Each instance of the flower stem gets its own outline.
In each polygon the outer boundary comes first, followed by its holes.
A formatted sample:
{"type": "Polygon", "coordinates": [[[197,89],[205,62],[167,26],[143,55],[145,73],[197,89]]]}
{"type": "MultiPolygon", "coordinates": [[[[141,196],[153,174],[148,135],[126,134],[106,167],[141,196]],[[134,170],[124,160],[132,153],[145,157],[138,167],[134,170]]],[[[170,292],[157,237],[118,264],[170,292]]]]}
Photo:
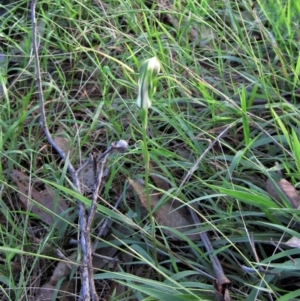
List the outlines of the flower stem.
{"type": "Polygon", "coordinates": [[[156,245],[155,224],[155,220],[153,216],[150,197],[149,181],[150,169],[150,159],[148,147],[147,142],[147,136],[148,114],[148,110],[141,109],[142,124],[143,146],[144,165],[145,167],[145,177],[144,181],[145,185],[145,189],[147,204],[147,208],[149,215],[151,230],[153,246],[153,251],[154,249],[153,255],[156,267],[158,267],[157,252],[156,245]]]}

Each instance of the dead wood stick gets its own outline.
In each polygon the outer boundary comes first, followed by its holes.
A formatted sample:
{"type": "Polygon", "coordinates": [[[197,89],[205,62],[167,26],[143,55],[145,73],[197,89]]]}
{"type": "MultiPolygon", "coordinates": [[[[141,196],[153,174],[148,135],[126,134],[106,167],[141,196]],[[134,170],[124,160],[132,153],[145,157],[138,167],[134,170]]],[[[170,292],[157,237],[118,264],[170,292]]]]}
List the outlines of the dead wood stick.
{"type": "MultiPolygon", "coordinates": [[[[93,188],[92,203],[89,214],[86,227],[86,232],[90,232],[91,225],[96,212],[98,195],[103,176],[104,172],[104,168],[107,161],[109,155],[112,151],[116,150],[122,153],[126,151],[128,147],[128,143],[124,140],[120,140],[116,143],[112,143],[110,147],[102,154],[95,159],[95,163],[91,158],[87,161],[89,162],[93,162],[94,166],[94,170],[96,171],[95,180],[93,188]],[[100,165],[100,169],[101,170],[97,171],[97,162],[99,161],[102,160],[100,165]]],[[[82,168],[79,169],[82,170],[82,168]]]]}
{"type": "MultiPolygon", "coordinates": [[[[109,153],[107,153],[104,157],[100,165],[100,169],[101,170],[97,171],[97,166],[94,166],[94,170],[96,171],[96,177],[93,188],[92,202],[91,207],[89,213],[86,229],[87,232],[90,232],[92,222],[94,218],[96,212],[97,206],[97,202],[99,191],[103,176],[104,171],[104,167],[107,161],[109,153]]],[[[97,162],[94,162],[94,165],[97,165],[97,162]]]]}
{"type": "MultiPolygon", "coordinates": [[[[231,282],[225,275],[222,267],[216,255],[211,255],[214,251],[206,232],[203,232],[199,234],[209,255],[215,274],[217,280],[216,283],[216,288],[217,296],[218,300],[222,300],[226,301],[230,300],[229,292],[228,288],[230,288],[231,282]]],[[[235,123],[232,123],[225,128],[210,144],[197,160],[192,168],[188,172],[182,181],[176,192],[176,197],[180,193],[184,185],[192,176],[205,156],[212,148],[227,132],[235,123]]],[[[200,221],[193,208],[187,207],[190,213],[193,220],[194,224],[200,224],[200,221]]]]}
{"type": "MultiPolygon", "coordinates": [[[[206,232],[202,232],[199,234],[202,241],[211,261],[214,271],[216,278],[216,290],[219,297],[218,299],[221,300],[230,300],[230,295],[229,297],[228,289],[231,285],[231,281],[225,276],[223,269],[217,256],[216,255],[212,255],[214,251],[208,236],[206,232]]],[[[190,213],[193,220],[194,224],[201,224],[200,220],[195,211],[193,208],[188,207],[188,209],[190,213]]]]}
{"type": "MultiPolygon", "coordinates": [[[[80,189],[79,180],[76,174],[75,170],[73,166],[69,161],[65,154],[61,149],[55,142],[52,137],[47,126],[42,85],[38,51],[37,40],[37,25],[35,13],[36,9],[36,4],[37,0],[32,0],[31,7],[32,35],[32,41],[35,64],[36,74],[36,79],[38,90],[39,103],[40,111],[40,120],[42,128],[48,140],[51,145],[58,153],[63,161],[67,164],[67,168],[70,175],[71,175],[74,188],[80,194],[80,189]]],[[[94,292],[95,292],[94,281],[90,281],[91,275],[89,275],[89,271],[88,267],[90,262],[92,261],[91,256],[91,244],[90,237],[85,231],[87,222],[86,217],[86,213],[83,204],[77,199],[79,219],[80,242],[82,253],[82,262],[80,271],[81,277],[81,281],[80,300],[90,300],[97,301],[98,299],[94,292]]]]}

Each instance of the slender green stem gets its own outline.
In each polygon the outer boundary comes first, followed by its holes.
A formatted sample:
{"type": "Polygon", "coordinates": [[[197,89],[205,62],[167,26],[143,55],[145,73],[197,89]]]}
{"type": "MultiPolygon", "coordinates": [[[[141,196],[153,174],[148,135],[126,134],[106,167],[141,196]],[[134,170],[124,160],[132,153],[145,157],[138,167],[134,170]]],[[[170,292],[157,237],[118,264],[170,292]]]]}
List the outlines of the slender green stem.
{"type": "Polygon", "coordinates": [[[145,190],[147,202],[147,209],[149,213],[149,217],[150,221],[152,234],[153,248],[154,252],[153,253],[155,264],[157,266],[158,266],[157,253],[156,246],[155,225],[155,220],[153,216],[152,211],[150,196],[149,182],[150,166],[149,168],[150,159],[147,142],[147,134],[148,114],[148,110],[141,109],[142,123],[143,146],[144,165],[145,167],[145,190]]]}

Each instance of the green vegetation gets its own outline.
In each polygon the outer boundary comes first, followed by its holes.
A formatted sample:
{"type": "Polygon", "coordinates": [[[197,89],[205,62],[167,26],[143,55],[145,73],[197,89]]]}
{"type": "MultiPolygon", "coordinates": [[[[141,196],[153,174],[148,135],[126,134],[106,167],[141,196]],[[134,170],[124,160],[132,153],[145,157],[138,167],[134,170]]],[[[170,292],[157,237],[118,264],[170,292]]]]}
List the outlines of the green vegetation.
{"type": "MultiPolygon", "coordinates": [[[[282,177],[296,187],[300,180],[300,121],[299,117],[300,83],[300,2],[293,0],[256,1],[189,0],[181,1],[155,0],[89,0],[85,1],[39,0],[36,12],[39,33],[39,58],[48,127],[56,142],[70,152],[68,159],[77,168],[88,159],[90,154],[104,152],[113,142],[123,139],[129,143],[128,152],[121,154],[115,153],[109,156],[99,196],[97,211],[91,232],[98,254],[119,259],[118,264],[95,258],[95,277],[97,293],[102,300],[217,300],[214,284],[215,276],[210,255],[217,256],[231,285],[227,287],[232,300],[299,300],[299,262],[300,216],[287,195],[281,192],[275,183],[282,177]],[[156,56],[161,63],[152,104],[148,111],[146,136],[137,104],[139,69],[142,62],[156,56]],[[181,210],[194,207],[201,222],[192,229],[175,229],[176,221],[167,215],[154,219],[163,206],[175,200],[181,203],[181,210]],[[145,178],[145,141],[150,165],[148,192],[158,200],[150,215],[143,205],[142,183],[145,178]],[[201,239],[195,240],[187,235],[206,231],[214,249],[214,254],[208,254],[201,239]],[[107,218],[109,223],[99,238],[99,223],[107,218]],[[112,209],[121,194],[123,199],[117,210],[112,209]],[[270,196],[270,188],[278,197],[279,201],[270,196]],[[285,244],[291,238],[296,240],[295,245],[285,244]]],[[[54,300],[63,291],[69,292],[69,300],[75,300],[80,291],[79,269],[81,250],[71,239],[78,240],[78,216],[76,198],[88,209],[91,203],[90,191],[85,188],[83,197],[74,192],[66,165],[48,143],[39,122],[40,112],[32,43],[32,26],[29,1],[19,0],[0,4],[0,224],[0,300],[38,300],[39,288],[50,282],[58,262],[72,261],[69,273],[56,279],[50,300],[54,300]],[[47,203],[63,210],[57,211],[45,207],[47,203]],[[57,248],[65,257],[57,256],[57,248]]],[[[85,180],[93,173],[83,173],[85,180]]]]}

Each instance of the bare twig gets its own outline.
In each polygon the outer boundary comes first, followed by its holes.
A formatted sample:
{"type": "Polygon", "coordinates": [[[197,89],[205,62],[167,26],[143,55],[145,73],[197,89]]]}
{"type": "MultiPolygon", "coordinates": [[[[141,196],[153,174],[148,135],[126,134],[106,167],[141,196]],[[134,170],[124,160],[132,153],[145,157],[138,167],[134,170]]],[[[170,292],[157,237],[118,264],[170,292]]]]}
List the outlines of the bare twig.
{"type": "MultiPolygon", "coordinates": [[[[106,151],[100,154],[97,158],[97,162],[99,162],[108,154],[114,150],[116,150],[121,153],[127,151],[128,145],[128,143],[124,140],[120,140],[116,143],[111,143],[113,144],[109,147],[108,147],[106,151]]],[[[91,157],[76,171],[76,176],[78,176],[88,165],[92,163],[94,159],[93,156],[89,156],[91,157]]]]}
{"type": "MultiPolygon", "coordinates": [[[[222,267],[216,255],[211,255],[214,251],[208,236],[206,232],[201,232],[199,235],[204,244],[205,247],[209,255],[214,271],[216,278],[216,288],[217,296],[219,300],[230,300],[229,292],[228,288],[231,286],[231,282],[225,275],[222,267]]],[[[177,190],[176,195],[178,195],[184,185],[192,176],[198,167],[200,163],[205,156],[212,148],[227,132],[235,123],[232,123],[223,130],[206,149],[197,160],[193,167],[189,171],[184,178],[181,183],[177,190]]],[[[189,212],[193,220],[194,224],[200,224],[199,218],[196,214],[194,208],[188,207],[189,212]]]]}
{"type": "Polygon", "coordinates": [[[96,179],[93,188],[92,204],[90,209],[88,219],[86,228],[86,232],[89,232],[91,227],[91,225],[95,215],[97,207],[97,200],[100,187],[103,176],[104,168],[105,165],[109,155],[109,153],[107,153],[103,159],[101,163],[101,167],[96,176],[96,179]]]}
{"type": "MultiPolygon", "coordinates": [[[[112,143],[112,145],[103,153],[95,160],[92,159],[94,166],[94,171],[97,173],[93,189],[92,203],[90,209],[86,227],[85,233],[90,236],[91,225],[95,215],[97,207],[97,202],[99,191],[103,176],[105,164],[106,164],[109,154],[114,150],[118,151],[123,152],[127,150],[128,146],[127,142],[123,140],[121,140],[116,143],[112,143]],[[97,171],[97,161],[101,161],[101,166],[99,171],[97,171]]],[[[94,284],[93,269],[92,260],[91,259],[88,266],[90,278],[90,287],[94,289],[93,282],[94,284]]],[[[96,296],[96,291],[95,290],[92,294],[96,296]]],[[[91,252],[91,256],[92,254],[92,250],[88,250],[91,252]]]]}
{"type": "MultiPolygon", "coordinates": [[[[33,49],[36,71],[36,78],[38,89],[39,103],[41,118],[40,116],[40,121],[44,132],[48,140],[51,145],[58,153],[62,159],[67,165],[68,172],[69,172],[72,178],[73,185],[75,190],[80,193],[80,186],[78,177],[73,166],[69,161],[65,154],[61,149],[55,142],[52,137],[47,126],[43,94],[38,50],[37,41],[37,25],[35,13],[37,0],[32,0],[31,7],[32,35],[32,41],[33,49]]],[[[80,300],[91,300],[95,301],[99,298],[94,294],[95,290],[93,278],[91,281],[91,275],[89,275],[89,271],[88,267],[90,262],[92,262],[91,253],[91,245],[90,236],[86,234],[85,230],[87,222],[86,217],[86,213],[83,204],[77,199],[79,219],[80,242],[82,253],[81,278],[81,283],[80,300]]]]}
{"type": "Polygon", "coordinates": [[[119,263],[119,259],[117,258],[110,257],[102,255],[95,253],[93,253],[94,256],[107,261],[107,262],[111,262],[115,264],[118,263],[119,263]]]}
{"type": "MultiPolygon", "coordinates": [[[[222,300],[226,300],[224,299],[230,300],[230,297],[228,292],[227,291],[231,284],[231,282],[225,275],[222,267],[219,260],[216,255],[212,255],[214,251],[208,236],[206,232],[201,232],[199,235],[204,245],[206,250],[209,255],[214,271],[216,278],[217,292],[221,297],[223,294],[222,300]],[[225,295],[226,293],[226,297],[225,299],[225,295]]],[[[193,220],[194,224],[200,224],[200,222],[199,218],[193,209],[193,208],[188,207],[188,209],[190,213],[193,220]]]]}
{"type": "MultiPolygon", "coordinates": [[[[258,269],[250,267],[244,266],[246,265],[241,265],[232,252],[228,249],[228,251],[231,256],[238,266],[245,272],[251,274],[258,274],[258,272],[262,273],[263,274],[269,274],[279,276],[281,275],[278,273],[268,271],[259,266],[258,269]]],[[[250,244],[253,249],[253,245],[251,240],[250,244]]],[[[259,258],[257,256],[256,250],[255,253],[256,255],[255,258],[259,258]]],[[[275,244],[274,245],[275,247],[275,244]]]]}
{"type": "MultiPolygon", "coordinates": [[[[76,172],[77,177],[88,165],[92,164],[93,160],[94,160],[94,156],[91,155],[87,161],[81,166],[80,167],[76,172]]],[[[104,153],[100,154],[96,159],[97,162],[101,161],[105,156],[114,150],[114,145],[116,144],[114,144],[107,148],[107,149],[104,153]]]]}
{"type": "MultiPolygon", "coordinates": [[[[82,253],[81,274],[81,283],[80,300],[87,300],[98,301],[99,299],[96,293],[93,275],[91,242],[90,229],[92,221],[96,211],[96,202],[103,173],[104,166],[108,156],[111,151],[116,150],[123,152],[127,150],[128,145],[126,141],[121,140],[116,143],[111,145],[106,151],[97,158],[98,162],[103,159],[100,172],[99,172],[94,186],[94,190],[92,204],[88,219],[87,219],[84,205],[77,199],[79,220],[80,244],[82,253]]],[[[71,176],[74,190],[81,194],[79,178],[78,175],[87,165],[91,163],[92,157],[76,172],[76,171],[66,155],[58,145],[56,144],[51,135],[47,125],[42,86],[37,40],[37,25],[35,13],[37,0],[32,0],[31,9],[32,31],[32,41],[36,72],[36,78],[38,90],[40,113],[41,115],[40,122],[48,141],[57,152],[63,161],[66,163],[68,171],[71,176]]]]}
{"type": "MultiPolygon", "coordinates": [[[[86,231],[84,232],[90,232],[91,225],[95,215],[97,205],[97,201],[99,190],[101,183],[104,171],[104,168],[109,155],[112,151],[116,150],[120,152],[123,152],[127,150],[128,146],[127,142],[123,140],[120,140],[116,143],[112,143],[110,147],[103,153],[98,157],[96,162],[94,162],[94,169],[97,173],[93,189],[92,203],[89,214],[86,227],[86,231]],[[97,172],[97,161],[99,162],[101,159],[101,166],[99,172],[97,172]]],[[[90,158],[88,162],[93,161],[93,158],[90,158]]]]}
{"type": "MultiPolygon", "coordinates": [[[[101,166],[99,172],[97,173],[93,189],[92,203],[89,214],[86,228],[86,232],[90,232],[91,225],[95,215],[97,206],[97,201],[99,190],[101,183],[104,171],[104,168],[109,155],[112,151],[116,150],[122,153],[126,151],[128,147],[128,143],[124,140],[120,140],[116,143],[112,143],[110,147],[103,153],[97,158],[98,163],[101,159],[101,166]]],[[[95,171],[97,170],[97,166],[94,167],[95,171]]],[[[90,158],[89,161],[90,162],[94,159],[90,158]]],[[[94,162],[94,165],[97,165],[97,162],[94,162]]],[[[79,169],[82,170],[82,168],[79,169]]]]}
{"type": "MultiPolygon", "coordinates": [[[[260,261],[258,256],[256,250],[253,238],[254,237],[250,238],[250,243],[253,253],[255,259],[258,264],[260,261]]],[[[276,273],[266,270],[261,266],[258,267],[259,272],[261,272],[263,274],[280,275],[279,273],[276,273]]]]}

